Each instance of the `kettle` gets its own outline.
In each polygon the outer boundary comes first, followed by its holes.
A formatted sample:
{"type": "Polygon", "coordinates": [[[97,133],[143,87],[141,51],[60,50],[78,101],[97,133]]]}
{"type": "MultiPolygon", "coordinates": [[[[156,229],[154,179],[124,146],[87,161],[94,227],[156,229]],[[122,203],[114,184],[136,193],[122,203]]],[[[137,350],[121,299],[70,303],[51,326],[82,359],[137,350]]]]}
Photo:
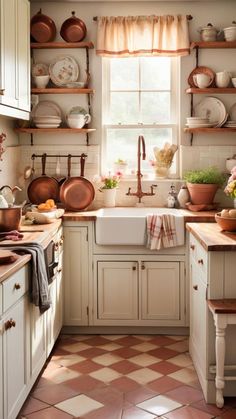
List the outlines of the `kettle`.
{"type": "Polygon", "coordinates": [[[208,23],[206,27],[199,28],[198,31],[200,34],[202,42],[203,41],[216,41],[217,36],[221,31],[216,28],[210,23],[208,23]]]}
{"type": "Polygon", "coordinates": [[[14,205],[15,199],[15,192],[20,191],[22,191],[22,189],[17,186],[14,186],[12,189],[9,185],[5,185],[0,188],[0,195],[7,203],[9,207],[12,207],[14,205]]]}

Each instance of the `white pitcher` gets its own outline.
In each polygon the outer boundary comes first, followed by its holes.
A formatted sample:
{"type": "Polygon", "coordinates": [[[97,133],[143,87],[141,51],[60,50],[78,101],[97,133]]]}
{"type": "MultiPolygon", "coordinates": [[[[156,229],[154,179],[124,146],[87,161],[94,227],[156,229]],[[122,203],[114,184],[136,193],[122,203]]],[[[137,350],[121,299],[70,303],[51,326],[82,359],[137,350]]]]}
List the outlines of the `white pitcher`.
{"type": "Polygon", "coordinates": [[[212,80],[212,79],[209,75],[201,73],[202,74],[197,74],[193,75],[193,80],[195,85],[200,88],[205,88],[209,86],[211,84],[212,80]]]}
{"type": "Polygon", "coordinates": [[[216,80],[216,86],[220,88],[224,88],[228,86],[231,80],[231,75],[230,73],[226,71],[224,71],[216,73],[215,82],[216,80]]]}

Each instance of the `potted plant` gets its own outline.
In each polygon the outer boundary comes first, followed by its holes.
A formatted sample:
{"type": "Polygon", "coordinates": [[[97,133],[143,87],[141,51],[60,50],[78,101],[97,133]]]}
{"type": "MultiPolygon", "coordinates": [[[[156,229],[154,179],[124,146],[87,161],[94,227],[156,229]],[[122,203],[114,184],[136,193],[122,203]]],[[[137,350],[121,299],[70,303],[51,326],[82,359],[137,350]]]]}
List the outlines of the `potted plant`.
{"type": "Polygon", "coordinates": [[[186,181],[188,190],[190,195],[191,203],[196,205],[203,204],[212,204],[217,190],[221,186],[222,186],[226,179],[225,175],[220,172],[216,167],[209,167],[209,168],[198,170],[193,170],[189,171],[184,174],[184,180],[186,181]]]}
{"type": "Polygon", "coordinates": [[[103,176],[102,175],[101,180],[103,184],[104,185],[99,188],[99,191],[104,193],[104,206],[107,207],[115,207],[116,190],[120,181],[120,176],[119,174],[113,175],[109,172],[108,176],[103,176]]]}

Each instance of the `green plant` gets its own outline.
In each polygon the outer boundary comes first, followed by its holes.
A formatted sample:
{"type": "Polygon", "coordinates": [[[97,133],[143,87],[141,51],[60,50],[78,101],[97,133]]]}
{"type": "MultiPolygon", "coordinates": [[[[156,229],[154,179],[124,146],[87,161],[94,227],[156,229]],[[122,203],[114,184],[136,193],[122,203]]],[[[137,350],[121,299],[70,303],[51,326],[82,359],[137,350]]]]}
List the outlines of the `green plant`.
{"type": "Polygon", "coordinates": [[[189,183],[200,184],[216,184],[220,186],[222,186],[226,180],[226,176],[222,173],[215,167],[209,167],[209,168],[198,170],[191,170],[185,173],[184,176],[184,180],[189,183]]]}

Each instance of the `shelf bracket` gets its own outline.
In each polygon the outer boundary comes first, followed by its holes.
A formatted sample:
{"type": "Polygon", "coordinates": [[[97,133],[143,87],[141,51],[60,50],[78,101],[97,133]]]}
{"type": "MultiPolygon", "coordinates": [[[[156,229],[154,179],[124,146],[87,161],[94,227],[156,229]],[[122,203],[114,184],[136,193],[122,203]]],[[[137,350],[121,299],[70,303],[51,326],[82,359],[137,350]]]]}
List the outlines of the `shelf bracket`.
{"type": "Polygon", "coordinates": [[[32,134],[31,132],[30,137],[30,145],[33,146],[34,144],[33,132],[32,134]]]}
{"type": "Polygon", "coordinates": [[[192,146],[193,140],[193,133],[191,133],[190,140],[190,146],[192,146]]]}
{"type": "Polygon", "coordinates": [[[199,61],[199,48],[197,45],[195,49],[196,51],[196,67],[198,67],[199,61]]]}
{"type": "Polygon", "coordinates": [[[90,134],[86,133],[86,145],[89,146],[89,135],[90,134]]]}
{"type": "Polygon", "coordinates": [[[89,48],[88,47],[84,48],[86,49],[86,69],[88,75],[89,73],[89,48]]]}

